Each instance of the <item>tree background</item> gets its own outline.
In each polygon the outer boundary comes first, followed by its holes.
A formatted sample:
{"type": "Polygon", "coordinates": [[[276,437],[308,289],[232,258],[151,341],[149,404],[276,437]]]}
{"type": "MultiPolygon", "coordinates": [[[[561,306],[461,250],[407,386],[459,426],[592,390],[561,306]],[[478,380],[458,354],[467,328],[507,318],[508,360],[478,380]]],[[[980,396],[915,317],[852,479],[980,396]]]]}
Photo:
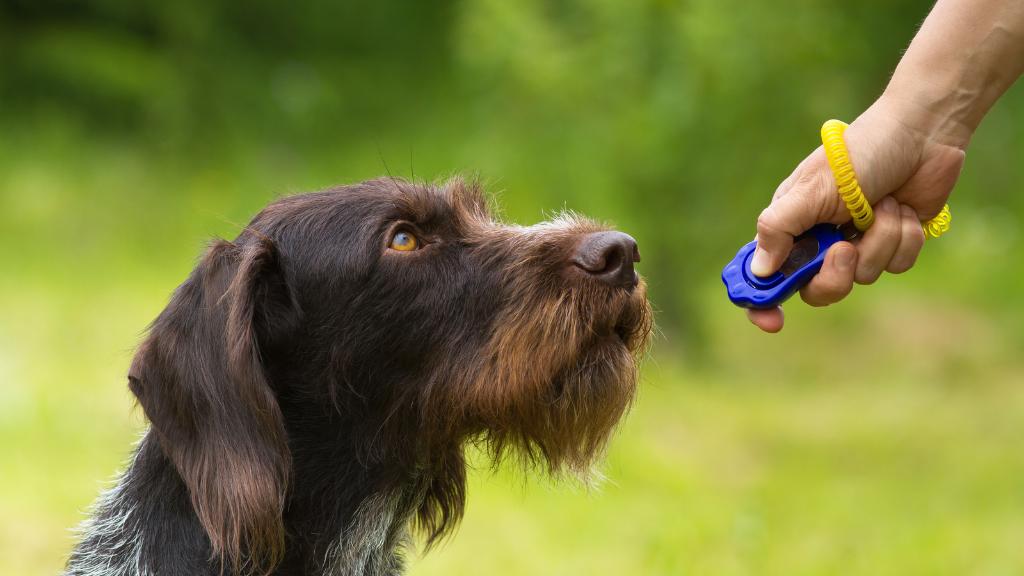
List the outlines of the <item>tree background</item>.
{"type": "Polygon", "coordinates": [[[507,219],[529,224],[564,206],[615,224],[638,239],[660,329],[639,400],[610,453],[607,486],[595,493],[480,469],[473,474],[467,522],[448,546],[412,563],[411,574],[1002,574],[1019,569],[1024,521],[1023,389],[1024,275],[1019,267],[1024,96],[1016,87],[996,105],[973,140],[953,201],[954,231],[927,246],[914,271],[856,291],[840,306],[814,311],[794,302],[783,334],[762,336],[727,302],[718,277],[722,266],[753,233],[754,219],[779,183],[816,144],[820,122],[831,117],[851,120],[875,99],[929,7],[928,1],[536,0],[317,2],[2,0],[0,18],[0,573],[54,574],[74,540],[68,530],[127,456],[144,423],[123,381],[133,347],[211,235],[230,236],[273,197],[387,174],[426,181],[460,173],[479,176],[497,197],[507,219]]]}

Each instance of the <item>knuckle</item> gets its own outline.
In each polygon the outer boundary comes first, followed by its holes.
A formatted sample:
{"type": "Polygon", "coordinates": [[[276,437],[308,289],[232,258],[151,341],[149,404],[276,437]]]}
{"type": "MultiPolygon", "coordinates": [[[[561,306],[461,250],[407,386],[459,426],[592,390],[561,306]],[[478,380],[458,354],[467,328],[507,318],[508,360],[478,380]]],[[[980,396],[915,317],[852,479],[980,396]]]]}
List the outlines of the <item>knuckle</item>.
{"type": "Polygon", "coordinates": [[[921,225],[916,220],[910,223],[909,228],[910,228],[904,240],[913,251],[915,255],[920,252],[924,245],[926,240],[924,232],[921,225]]]}
{"type": "Polygon", "coordinates": [[[904,219],[904,224],[902,228],[902,237],[898,252],[892,259],[885,270],[894,274],[900,274],[905,272],[913,267],[920,252],[923,248],[925,241],[924,233],[916,218],[904,219]]]}
{"type": "Polygon", "coordinates": [[[832,286],[829,294],[833,302],[837,302],[847,296],[852,290],[852,283],[843,282],[845,283],[838,283],[832,286]]]}
{"type": "Polygon", "coordinates": [[[875,225],[871,229],[877,229],[876,235],[881,238],[890,241],[899,240],[903,225],[903,220],[898,210],[893,210],[891,206],[887,206],[883,203],[882,207],[876,211],[875,225]]]}
{"type": "Polygon", "coordinates": [[[828,297],[833,301],[837,301],[849,294],[852,289],[852,278],[844,278],[837,275],[826,279],[823,285],[823,289],[828,297]]]}
{"type": "Polygon", "coordinates": [[[887,239],[892,240],[897,240],[900,238],[902,231],[902,220],[898,214],[887,213],[880,221],[883,227],[882,231],[887,239]]]}
{"type": "Polygon", "coordinates": [[[896,258],[890,264],[887,268],[887,272],[894,274],[901,274],[909,270],[913,265],[916,259],[896,258]]]}
{"type": "Polygon", "coordinates": [[[767,206],[758,216],[756,224],[758,235],[772,236],[776,233],[775,212],[772,206],[767,206]]]}
{"type": "Polygon", "coordinates": [[[919,252],[916,250],[897,255],[890,263],[885,270],[894,274],[901,274],[910,270],[915,265],[919,252]]]}
{"type": "Polygon", "coordinates": [[[838,193],[833,174],[826,164],[821,170],[817,170],[814,175],[807,183],[805,193],[808,203],[820,214],[833,214],[837,211],[847,210],[838,193]]]}
{"type": "Polygon", "coordinates": [[[835,300],[830,299],[827,295],[823,294],[820,289],[807,289],[801,293],[801,297],[805,303],[813,307],[826,307],[835,302],[835,300]]]}
{"type": "Polygon", "coordinates": [[[802,297],[807,304],[816,307],[823,307],[838,302],[848,295],[853,286],[839,279],[821,279],[820,281],[809,284],[801,293],[802,297]]]}
{"type": "Polygon", "coordinates": [[[873,266],[868,266],[857,270],[855,277],[855,283],[863,285],[870,285],[875,283],[881,275],[881,270],[873,266]]]}
{"type": "Polygon", "coordinates": [[[820,212],[835,193],[831,173],[819,170],[815,170],[807,173],[793,185],[792,194],[810,209],[820,212]]]}

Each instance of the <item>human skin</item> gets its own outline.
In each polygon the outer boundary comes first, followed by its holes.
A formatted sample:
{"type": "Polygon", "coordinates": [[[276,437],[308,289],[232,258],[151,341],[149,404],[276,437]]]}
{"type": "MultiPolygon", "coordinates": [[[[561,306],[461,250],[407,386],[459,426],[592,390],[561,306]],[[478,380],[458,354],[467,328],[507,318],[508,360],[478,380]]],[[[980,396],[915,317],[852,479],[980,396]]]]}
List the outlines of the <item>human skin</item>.
{"type": "MultiPolygon", "coordinates": [[[[1024,3],[1019,0],[939,0],[915,37],[882,95],[850,125],[843,136],[864,194],[875,209],[875,224],[855,242],[838,242],[828,250],[821,270],[801,291],[801,299],[813,306],[826,306],[847,297],[855,284],[872,284],[886,271],[899,274],[911,268],[925,242],[921,223],[935,217],[946,202],[960,174],[970,139],[988,110],[1024,71],[1024,3]]],[[[820,222],[840,224],[851,220],[839,193],[821,146],[803,160],[775,192],[771,204],[757,217],[757,247],[750,267],[758,276],[767,276],[778,269],[790,251],[794,237],[820,222]]],[[[747,311],[750,321],[766,332],[779,332],[785,323],[782,308],[747,311]]]]}

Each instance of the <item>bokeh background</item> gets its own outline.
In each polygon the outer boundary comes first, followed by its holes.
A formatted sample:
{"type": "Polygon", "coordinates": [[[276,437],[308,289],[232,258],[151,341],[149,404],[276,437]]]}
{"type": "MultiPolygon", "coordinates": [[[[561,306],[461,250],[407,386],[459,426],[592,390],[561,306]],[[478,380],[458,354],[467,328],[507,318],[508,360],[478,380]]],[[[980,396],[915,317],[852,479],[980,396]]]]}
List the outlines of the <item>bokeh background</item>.
{"type": "Polygon", "coordinates": [[[926,247],[914,271],[856,291],[841,305],[818,311],[790,304],[786,330],[777,336],[761,335],[728,303],[718,277],[721,267],[753,233],[754,219],[777,185],[817,143],[819,123],[830,116],[851,120],[876,97],[930,5],[929,0],[775,0],[473,0],[279,3],[268,1],[3,0],[0,4],[0,575],[53,574],[60,569],[86,507],[120,468],[145,423],[130,399],[124,378],[134,345],[212,235],[232,237],[263,204],[281,195],[387,174],[430,181],[459,172],[479,176],[498,197],[508,219],[529,224],[564,206],[615,223],[638,239],[661,331],[645,368],[641,396],[610,451],[606,486],[595,492],[480,467],[472,474],[468,515],[457,536],[441,549],[412,561],[411,575],[830,574],[1012,574],[1024,567],[1024,359],[1024,274],[1020,269],[1024,96],[1018,86],[993,109],[974,139],[954,200],[954,231],[926,247]]]}

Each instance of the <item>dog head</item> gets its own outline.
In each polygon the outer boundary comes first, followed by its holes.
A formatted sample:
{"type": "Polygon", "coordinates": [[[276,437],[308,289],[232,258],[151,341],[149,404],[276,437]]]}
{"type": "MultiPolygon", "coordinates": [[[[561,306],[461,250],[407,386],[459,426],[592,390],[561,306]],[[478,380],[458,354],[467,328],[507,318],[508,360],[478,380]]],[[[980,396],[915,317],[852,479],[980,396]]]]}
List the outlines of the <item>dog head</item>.
{"type": "Polygon", "coordinates": [[[528,228],[495,222],[478,187],[457,179],[436,187],[383,179],[282,199],[265,208],[234,241],[215,243],[155,322],[133,361],[129,384],[146,413],[162,447],[189,488],[194,507],[217,555],[234,563],[271,566],[281,558],[284,536],[282,517],[294,445],[306,427],[343,423],[353,453],[364,466],[381,462],[421,479],[417,519],[432,541],[458,522],[464,501],[463,445],[475,441],[489,448],[497,462],[510,450],[553,471],[586,472],[630,403],[635,390],[637,362],[652,326],[643,282],[633,269],[640,257],[633,239],[570,213],[528,228]]]}

